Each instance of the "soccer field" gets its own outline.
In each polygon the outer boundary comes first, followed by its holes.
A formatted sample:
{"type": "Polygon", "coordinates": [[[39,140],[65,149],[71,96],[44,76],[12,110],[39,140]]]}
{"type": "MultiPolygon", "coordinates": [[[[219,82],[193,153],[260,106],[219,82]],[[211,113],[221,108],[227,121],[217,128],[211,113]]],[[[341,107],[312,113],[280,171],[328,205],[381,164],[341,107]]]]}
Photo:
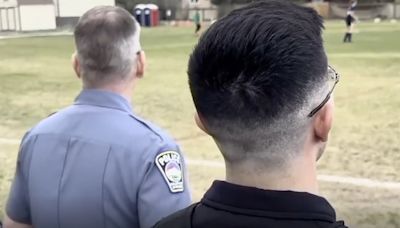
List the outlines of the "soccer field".
{"type": "MultiPolygon", "coordinates": [[[[344,22],[328,22],[326,26],[325,41],[330,63],[342,75],[335,94],[336,111],[335,123],[328,148],[319,165],[321,194],[327,197],[337,209],[338,217],[346,220],[350,227],[375,228],[400,228],[400,24],[383,23],[377,24],[363,22],[358,27],[359,33],[354,35],[354,44],[343,44],[344,22]]],[[[4,213],[3,209],[14,171],[19,140],[25,131],[41,119],[71,103],[82,87],[71,69],[71,55],[73,51],[73,40],[70,36],[8,39],[0,40],[0,219],[4,213]]],[[[224,170],[221,157],[212,140],[195,127],[193,117],[194,109],[187,84],[186,67],[188,57],[198,38],[193,35],[193,28],[180,28],[163,27],[152,29],[143,29],[142,43],[148,59],[148,70],[144,79],[139,83],[133,98],[135,112],[166,129],[179,141],[189,162],[189,176],[194,200],[198,200],[214,179],[224,177],[224,170]]]]}

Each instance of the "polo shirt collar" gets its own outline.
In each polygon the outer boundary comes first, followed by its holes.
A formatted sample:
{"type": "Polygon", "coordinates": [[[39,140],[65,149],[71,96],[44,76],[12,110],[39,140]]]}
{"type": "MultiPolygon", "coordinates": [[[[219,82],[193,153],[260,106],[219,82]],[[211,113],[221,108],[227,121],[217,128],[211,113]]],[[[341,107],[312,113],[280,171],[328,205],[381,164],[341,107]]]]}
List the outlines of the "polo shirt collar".
{"type": "Polygon", "coordinates": [[[241,186],[221,181],[215,181],[207,192],[202,200],[202,203],[212,207],[230,211],[233,210],[239,213],[244,213],[250,215],[265,216],[275,218],[300,219],[321,220],[329,222],[336,222],[336,216],[335,211],[326,199],[309,193],[301,192],[265,190],[251,187],[241,186]]]}
{"type": "Polygon", "coordinates": [[[75,105],[86,105],[97,106],[107,108],[115,109],[126,112],[132,114],[132,107],[127,99],[120,95],[116,93],[106,91],[102,90],[88,89],[84,89],[80,93],[75,100],[75,105]]]}

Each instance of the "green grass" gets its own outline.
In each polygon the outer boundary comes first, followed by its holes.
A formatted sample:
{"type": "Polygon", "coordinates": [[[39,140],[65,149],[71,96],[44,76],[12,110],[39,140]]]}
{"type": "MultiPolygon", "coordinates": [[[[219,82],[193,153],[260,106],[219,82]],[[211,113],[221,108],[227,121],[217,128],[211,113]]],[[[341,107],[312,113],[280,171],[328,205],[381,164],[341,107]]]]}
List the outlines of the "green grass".
{"type": "MultiPolygon", "coordinates": [[[[354,43],[350,45],[341,43],[344,30],[342,22],[328,22],[324,37],[331,64],[341,73],[342,77],[335,94],[336,111],[335,122],[329,146],[319,166],[320,173],[338,175],[369,178],[390,181],[400,181],[400,49],[400,24],[381,24],[363,23],[359,25],[360,34],[355,34],[354,43]]],[[[62,37],[28,38],[0,40],[0,138],[17,139],[39,120],[71,103],[81,88],[80,82],[73,74],[70,57],[73,51],[73,37],[63,36],[62,37]]],[[[218,150],[210,138],[201,133],[196,127],[193,120],[194,109],[187,84],[186,69],[187,59],[197,39],[192,34],[192,28],[164,28],[144,29],[142,38],[143,48],[147,54],[149,66],[146,76],[139,84],[133,98],[135,111],[146,118],[167,129],[181,144],[188,158],[195,159],[221,160],[218,150]]],[[[366,189],[348,185],[321,183],[321,194],[325,195],[338,210],[339,217],[345,219],[355,227],[372,227],[393,228],[400,227],[400,192],[392,190],[366,189]]],[[[18,145],[8,141],[0,140],[0,216],[2,215],[6,197],[14,170],[18,145]]],[[[189,166],[191,186],[195,200],[199,199],[214,178],[223,178],[224,170],[220,168],[189,166]]]]}

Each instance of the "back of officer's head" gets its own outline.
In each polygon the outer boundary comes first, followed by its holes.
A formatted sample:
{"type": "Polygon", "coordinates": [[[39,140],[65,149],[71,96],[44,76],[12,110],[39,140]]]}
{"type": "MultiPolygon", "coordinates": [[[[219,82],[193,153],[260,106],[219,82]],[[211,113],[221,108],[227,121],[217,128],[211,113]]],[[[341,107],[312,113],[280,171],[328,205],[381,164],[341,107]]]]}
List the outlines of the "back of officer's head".
{"type": "Polygon", "coordinates": [[[85,85],[88,87],[96,87],[101,84],[112,83],[113,81],[124,80],[131,76],[134,69],[137,56],[136,54],[140,49],[139,38],[140,28],[133,17],[125,10],[119,7],[105,6],[100,6],[92,9],[85,13],[80,19],[75,29],[74,33],[77,52],[77,59],[79,63],[79,70],[85,85]]]}
{"type": "Polygon", "coordinates": [[[323,100],[327,93],[327,60],[321,36],[323,26],[321,17],[313,10],[284,1],[273,1],[257,2],[241,9],[235,10],[212,25],[201,38],[190,58],[188,71],[190,87],[195,105],[200,118],[200,123],[214,139],[221,150],[226,161],[232,164],[252,161],[272,167],[282,165],[302,151],[314,118],[307,117],[311,110],[323,100]]]}

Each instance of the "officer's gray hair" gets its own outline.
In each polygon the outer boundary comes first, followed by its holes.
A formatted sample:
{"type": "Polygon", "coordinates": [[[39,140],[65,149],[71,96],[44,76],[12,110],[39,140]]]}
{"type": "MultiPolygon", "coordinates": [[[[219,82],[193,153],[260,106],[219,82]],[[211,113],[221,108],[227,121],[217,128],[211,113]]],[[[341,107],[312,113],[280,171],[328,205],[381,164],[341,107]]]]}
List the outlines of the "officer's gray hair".
{"type": "Polygon", "coordinates": [[[127,79],[132,71],[136,61],[138,51],[140,51],[140,44],[139,40],[140,32],[140,27],[133,17],[124,9],[118,7],[106,6],[98,6],[85,13],[80,19],[76,27],[74,32],[77,55],[80,65],[81,72],[84,83],[86,87],[95,88],[106,83],[110,83],[127,79]]]}

